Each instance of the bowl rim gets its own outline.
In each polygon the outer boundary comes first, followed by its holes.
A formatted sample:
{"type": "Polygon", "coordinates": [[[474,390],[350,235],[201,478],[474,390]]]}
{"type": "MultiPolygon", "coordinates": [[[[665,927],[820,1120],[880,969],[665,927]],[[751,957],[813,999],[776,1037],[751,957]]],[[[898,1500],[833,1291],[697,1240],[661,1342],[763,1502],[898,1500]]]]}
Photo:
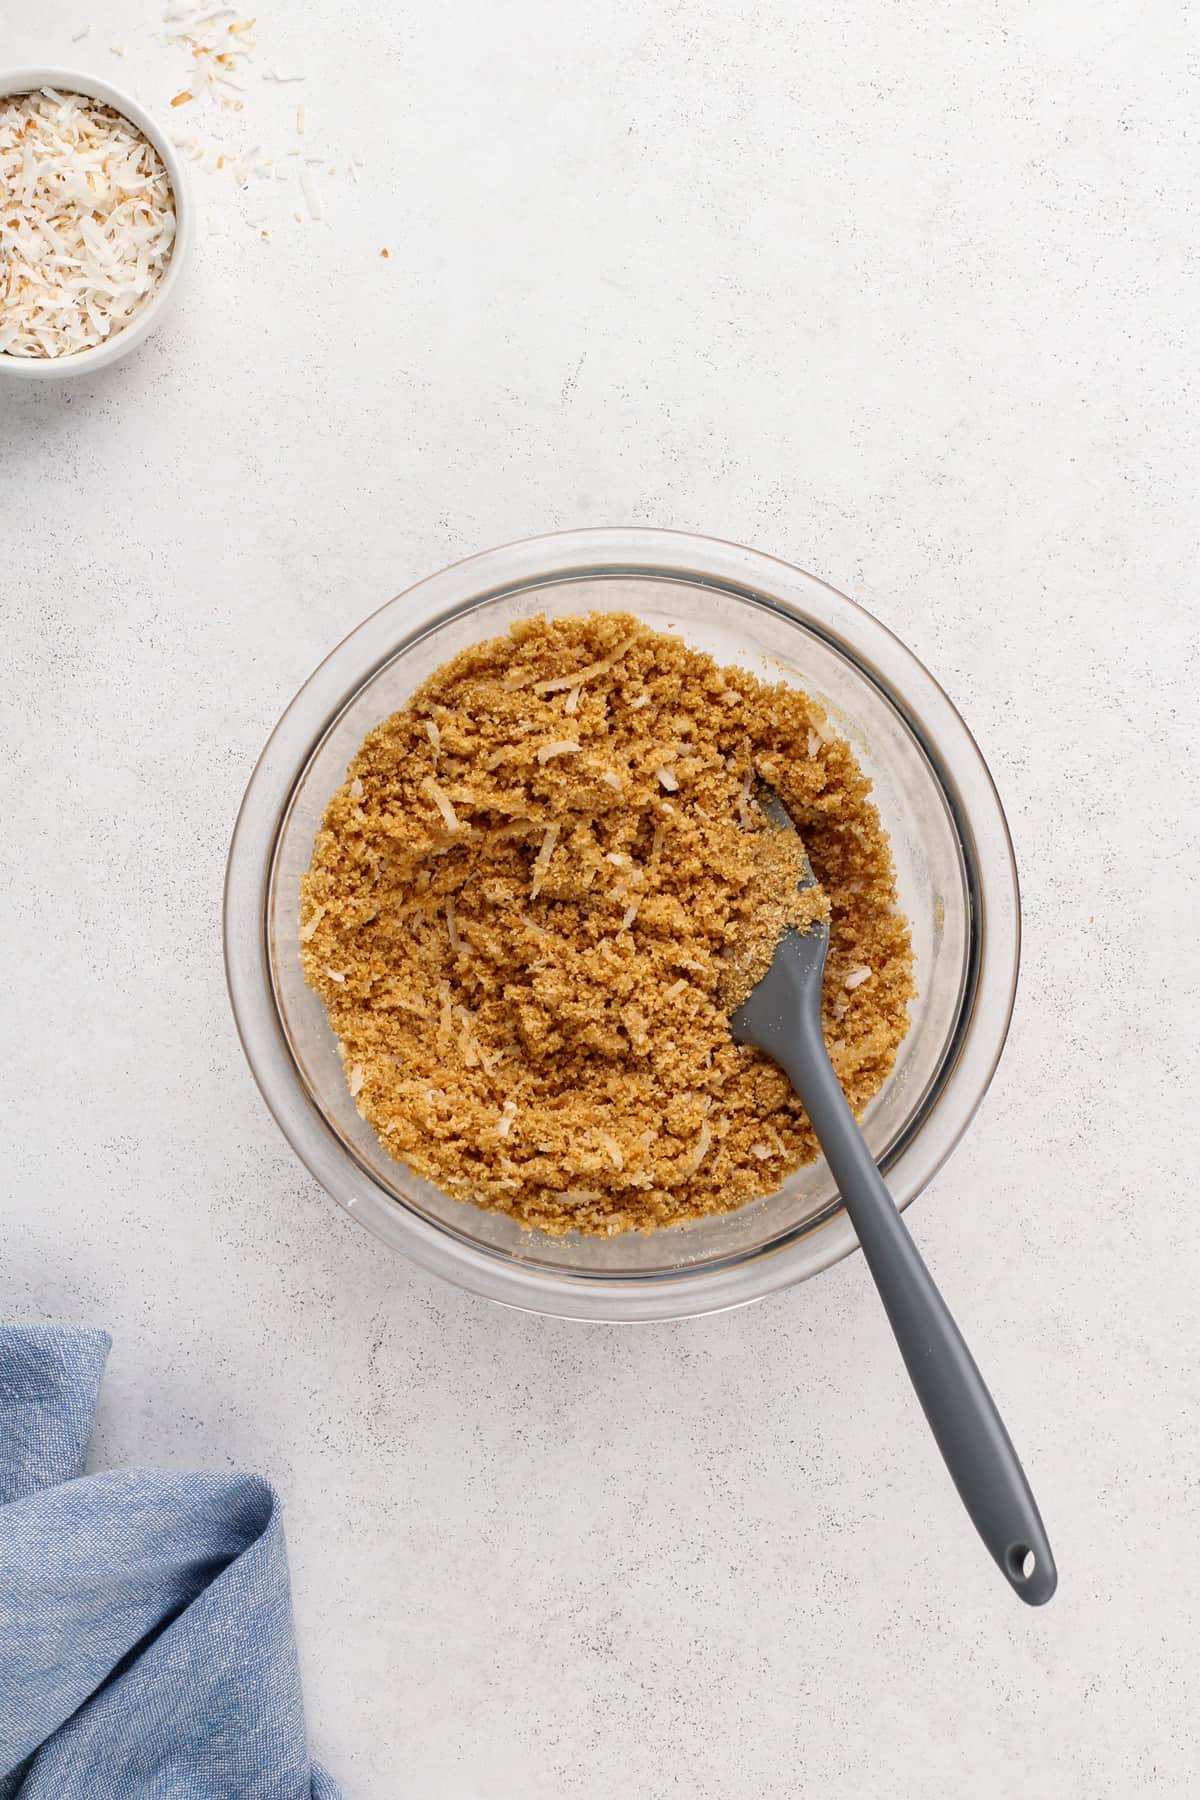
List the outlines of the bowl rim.
{"type": "Polygon", "coordinates": [[[184,162],[162,127],[139,101],[101,76],[61,68],[31,67],[0,71],[0,101],[47,87],[96,99],[124,115],[149,140],[163,161],[175,200],[176,234],[163,276],[136,319],[100,344],[57,358],[14,357],[0,351],[0,377],[47,381],[95,373],[134,351],[159,324],[168,305],[173,301],[194,240],[194,203],[184,162]]]}
{"type": "Polygon", "coordinates": [[[1015,856],[1002,805],[984,758],[956,707],[919,659],[871,613],[821,579],[768,554],[720,539],[645,527],[601,527],[551,533],[475,554],[419,581],[379,608],[341,640],[304,683],[276,724],[251,775],[233,831],[225,883],[224,940],[227,983],[237,1029],[254,1078],[276,1122],[305,1166],[346,1211],[417,1265],[468,1290],[520,1309],[580,1320],[665,1321],[739,1307],[821,1271],[858,1248],[845,1212],[808,1222],[787,1240],[724,1263],[628,1277],[536,1268],[465,1239],[397,1203],[351,1155],[311,1099],[293,1060],[276,1001],[270,958],[267,911],[279,833],[309,760],[339,714],[380,665],[448,618],[520,587],[606,575],[683,579],[764,601],[824,637],[879,686],[916,735],[942,788],[976,884],[969,889],[977,967],[940,1086],[923,1120],[890,1164],[889,1183],[902,1210],[933,1177],[966,1131],[999,1063],[1015,1002],[1020,950],[1020,901],[1015,856]]]}

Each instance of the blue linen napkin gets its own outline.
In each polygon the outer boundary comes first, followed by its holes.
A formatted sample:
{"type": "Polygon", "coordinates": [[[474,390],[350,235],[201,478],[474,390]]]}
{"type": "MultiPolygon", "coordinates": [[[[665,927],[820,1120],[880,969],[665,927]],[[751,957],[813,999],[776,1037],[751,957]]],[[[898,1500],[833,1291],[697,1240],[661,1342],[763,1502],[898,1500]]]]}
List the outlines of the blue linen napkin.
{"type": "Polygon", "coordinates": [[[109,1338],[97,1330],[0,1327],[0,1800],[339,1800],[339,1789],[308,1757],[279,1500],[268,1484],[255,1476],[134,1470],[83,1476],[109,1338]]]}

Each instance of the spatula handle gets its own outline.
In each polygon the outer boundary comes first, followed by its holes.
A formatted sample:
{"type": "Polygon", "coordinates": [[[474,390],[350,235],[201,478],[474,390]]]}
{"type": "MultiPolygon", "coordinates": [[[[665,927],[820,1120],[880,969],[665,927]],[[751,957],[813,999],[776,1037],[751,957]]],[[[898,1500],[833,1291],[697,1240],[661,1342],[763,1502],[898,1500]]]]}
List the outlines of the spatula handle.
{"type": "Polygon", "coordinates": [[[786,1069],[814,1127],[873,1276],[918,1398],[961,1498],[984,1543],[1015,1592],[1031,1606],[1049,1601],[1057,1585],[1056,1565],[1034,1497],[994,1401],[877,1168],[826,1054],[818,1022],[806,1029],[817,1037],[788,1055],[781,1044],[771,1050],[786,1069]]]}

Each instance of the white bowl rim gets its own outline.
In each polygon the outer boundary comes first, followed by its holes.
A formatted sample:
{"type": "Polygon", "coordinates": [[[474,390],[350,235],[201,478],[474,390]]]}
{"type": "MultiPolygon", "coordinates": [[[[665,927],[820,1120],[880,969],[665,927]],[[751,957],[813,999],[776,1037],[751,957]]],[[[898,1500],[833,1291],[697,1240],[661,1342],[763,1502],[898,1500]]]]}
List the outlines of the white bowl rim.
{"type": "Polygon", "coordinates": [[[346,1152],[312,1105],[288,1049],[274,998],[265,922],[277,837],[296,785],[325,730],[371,671],[441,620],[482,597],[522,585],[615,572],[716,582],[757,595],[833,639],[883,690],[934,751],[933,762],[979,872],[977,936],[979,961],[970,1015],[936,1103],[888,1171],[889,1186],[901,1211],[929,1183],[960,1140],[985,1095],[1002,1053],[1014,1005],[1020,954],[1020,905],[1016,860],[1002,805],[982,754],[953,703],[917,657],[872,614],[816,576],[755,549],[695,534],[642,527],[603,527],[552,533],[484,551],[428,576],[380,607],[344,638],[304,683],[273,730],[251,776],[234,829],[226,875],[223,928],[227,981],[237,1029],[255,1080],[278,1126],[309,1171],[345,1211],[416,1265],[469,1291],[522,1310],[581,1321],[652,1322],[698,1316],[751,1303],[830,1267],[859,1246],[845,1213],[737,1262],[630,1278],[544,1271],[479,1247],[398,1205],[346,1152]],[[856,635],[852,653],[843,632],[849,619],[856,635]]]}
{"type": "Polygon", "coordinates": [[[151,143],[162,159],[175,198],[176,232],[171,254],[161,281],[133,322],[98,345],[58,358],[13,357],[0,351],[0,377],[33,380],[53,380],[95,373],[134,351],[159,324],[169,303],[173,300],[185,265],[190,255],[194,234],[194,206],[188,176],[179,153],[160,126],[141,103],[100,76],[61,68],[34,67],[0,71],[0,100],[46,87],[95,99],[126,116],[151,143]]]}

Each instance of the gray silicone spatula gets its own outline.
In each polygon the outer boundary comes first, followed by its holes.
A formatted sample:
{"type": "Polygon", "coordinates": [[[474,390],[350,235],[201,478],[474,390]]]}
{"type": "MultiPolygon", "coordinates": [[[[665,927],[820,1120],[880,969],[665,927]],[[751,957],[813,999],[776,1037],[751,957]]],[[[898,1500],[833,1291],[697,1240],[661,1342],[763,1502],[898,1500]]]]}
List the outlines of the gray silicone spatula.
{"type": "MultiPolygon", "coordinates": [[[[995,1404],[950,1313],[913,1242],[870,1153],[826,1051],[821,1022],[823,977],[829,938],[827,922],[802,932],[790,928],[781,939],[768,971],[730,1019],[734,1040],[760,1048],[786,1072],[810,1119],[866,1258],[921,1405],[957,1490],[981,1538],[1016,1593],[1031,1606],[1049,1601],[1057,1586],[1056,1564],[1032,1492],[995,1404]]],[[[795,829],[779,798],[766,791],[758,797],[770,824],[779,829],[795,829]]],[[[808,863],[802,887],[815,882],[808,863]]]]}

